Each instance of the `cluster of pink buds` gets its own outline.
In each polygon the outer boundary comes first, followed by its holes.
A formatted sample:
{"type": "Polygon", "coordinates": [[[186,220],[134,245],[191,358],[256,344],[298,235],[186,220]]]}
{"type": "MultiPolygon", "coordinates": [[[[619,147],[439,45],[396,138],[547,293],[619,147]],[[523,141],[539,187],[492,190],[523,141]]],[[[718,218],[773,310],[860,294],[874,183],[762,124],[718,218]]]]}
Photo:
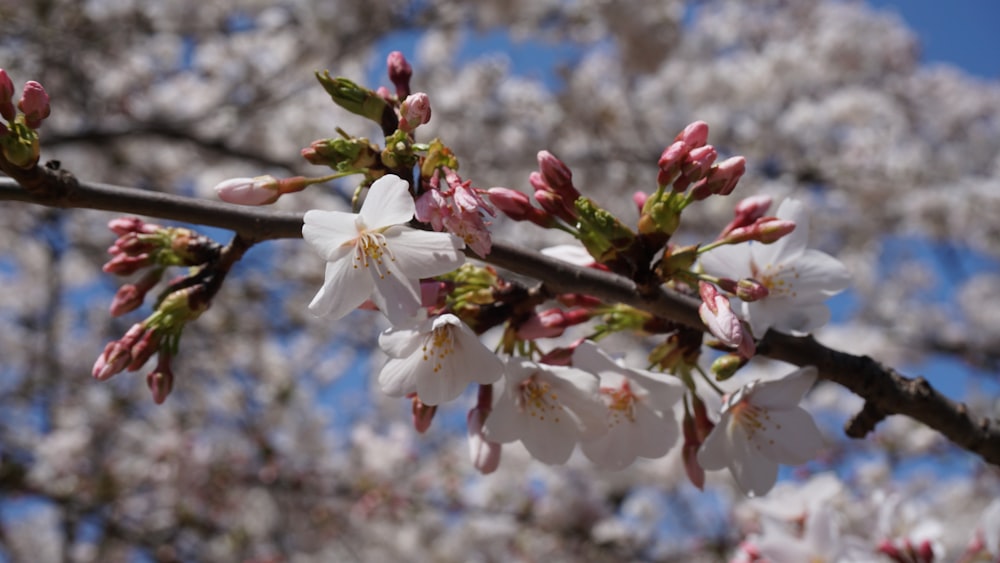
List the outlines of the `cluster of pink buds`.
{"type": "Polygon", "coordinates": [[[218,257],[221,248],[217,243],[188,229],[165,227],[145,222],[135,217],[114,219],[109,224],[109,228],[118,235],[118,240],[107,250],[113,257],[103,265],[104,272],[119,275],[130,275],[144,268],[151,267],[162,267],[174,265],[193,266],[208,262],[218,257]]]}
{"type": "Polygon", "coordinates": [[[578,214],[575,203],[581,195],[572,182],[572,173],[566,164],[549,152],[543,150],[538,153],[539,170],[529,174],[529,181],[534,191],[534,197],[541,209],[534,206],[528,196],[521,192],[501,187],[491,188],[488,193],[492,203],[514,221],[529,221],[546,228],[552,227],[557,223],[556,218],[570,225],[576,224],[578,214]]]}
{"type": "Polygon", "coordinates": [[[491,205],[484,200],[477,189],[471,186],[471,181],[463,180],[455,171],[445,165],[436,170],[427,185],[428,189],[416,199],[416,218],[420,221],[429,223],[435,231],[447,231],[462,239],[468,247],[482,257],[490,253],[492,243],[486,217],[495,215],[491,205]]]}
{"type": "Polygon", "coordinates": [[[540,338],[553,338],[561,336],[568,327],[589,321],[595,315],[591,310],[580,308],[565,310],[558,308],[551,308],[543,311],[535,312],[517,327],[516,336],[522,340],[532,340],[540,338]]]}
{"type": "Polygon", "coordinates": [[[894,541],[885,540],[880,543],[877,549],[878,552],[886,556],[892,561],[898,563],[933,563],[936,558],[933,544],[929,540],[925,540],[918,542],[913,542],[908,539],[894,541]]]}
{"type": "Polygon", "coordinates": [[[732,192],[740,178],[745,173],[746,163],[744,157],[732,157],[715,166],[718,152],[712,145],[707,145],[708,125],[702,121],[697,121],[688,125],[663,152],[658,162],[659,170],[657,182],[661,186],[672,185],[674,192],[684,192],[690,188],[692,200],[701,200],[713,194],[726,196],[732,192]]]}
{"type": "Polygon", "coordinates": [[[37,163],[40,151],[38,136],[36,131],[50,114],[50,104],[49,97],[43,86],[35,81],[29,81],[25,84],[15,108],[13,100],[15,92],[14,84],[6,71],[0,67],[0,115],[6,123],[0,122],[0,148],[4,159],[18,167],[29,168],[37,163]],[[20,110],[20,116],[16,110],[20,110]]]}

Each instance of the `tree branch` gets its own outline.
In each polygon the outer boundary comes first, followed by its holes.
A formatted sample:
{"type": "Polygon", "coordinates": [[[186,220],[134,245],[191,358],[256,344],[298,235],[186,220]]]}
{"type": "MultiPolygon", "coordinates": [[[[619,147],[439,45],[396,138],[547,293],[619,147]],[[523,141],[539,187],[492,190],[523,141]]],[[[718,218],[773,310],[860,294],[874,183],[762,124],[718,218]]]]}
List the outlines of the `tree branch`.
{"type": "MultiPolygon", "coordinates": [[[[953,402],[936,391],[922,378],[908,378],[866,356],[856,356],[827,348],[811,337],[795,337],[770,331],[759,344],[758,352],[765,356],[795,364],[816,366],[821,377],[839,384],[865,399],[865,407],[847,426],[847,434],[858,439],[871,432],[879,421],[891,414],[906,415],[940,432],[954,443],[981,456],[987,462],[1000,466],[1000,428],[988,418],[974,419],[963,404],[953,402]]],[[[217,227],[234,231],[249,244],[272,239],[301,237],[302,214],[253,208],[104,184],[81,182],[52,166],[17,169],[0,159],[0,168],[14,179],[0,179],[0,200],[18,201],[54,207],[98,209],[160,218],[217,227]]],[[[557,292],[590,294],[608,302],[623,303],[705,331],[697,312],[698,300],[663,289],[648,295],[641,294],[632,280],[610,273],[578,267],[502,241],[494,241],[492,254],[481,260],[539,280],[557,292]]]]}

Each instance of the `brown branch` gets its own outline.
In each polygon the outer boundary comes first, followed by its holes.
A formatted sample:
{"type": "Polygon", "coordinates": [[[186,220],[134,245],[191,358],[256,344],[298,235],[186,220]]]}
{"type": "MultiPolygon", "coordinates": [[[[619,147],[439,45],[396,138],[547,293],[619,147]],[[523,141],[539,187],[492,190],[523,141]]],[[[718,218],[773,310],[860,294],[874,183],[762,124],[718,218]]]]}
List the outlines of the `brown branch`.
{"type": "MultiPolygon", "coordinates": [[[[940,432],[954,443],[977,454],[991,464],[1000,465],[1000,429],[989,419],[973,419],[964,405],[953,402],[936,391],[922,378],[910,379],[866,356],[856,356],[827,348],[810,337],[795,337],[771,331],[760,343],[758,349],[762,355],[794,364],[816,366],[821,377],[839,384],[865,399],[866,406],[848,425],[848,434],[853,437],[864,437],[884,417],[893,414],[906,415],[940,432]]],[[[0,167],[18,180],[0,179],[0,200],[20,201],[49,206],[88,208],[143,215],[223,228],[234,231],[248,244],[271,239],[301,237],[302,218],[300,214],[244,207],[174,195],[78,181],[70,175],[48,168],[8,171],[9,165],[0,159],[0,167]]],[[[698,315],[696,300],[664,289],[649,295],[640,294],[634,282],[618,275],[574,266],[530,250],[495,240],[493,250],[484,261],[542,281],[553,291],[590,294],[609,302],[621,302],[704,331],[698,315]]]]}

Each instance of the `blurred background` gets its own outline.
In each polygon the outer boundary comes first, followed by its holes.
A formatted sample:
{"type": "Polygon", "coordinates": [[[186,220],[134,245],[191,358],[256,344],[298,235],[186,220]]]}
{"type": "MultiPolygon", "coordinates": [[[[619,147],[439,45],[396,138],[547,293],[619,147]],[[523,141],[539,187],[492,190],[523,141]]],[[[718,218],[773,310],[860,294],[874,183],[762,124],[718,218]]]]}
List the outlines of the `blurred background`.
{"type": "MultiPolygon", "coordinates": [[[[441,137],[460,157],[462,175],[479,187],[527,188],[538,150],[551,150],[572,168],[577,188],[630,222],[636,219],[631,193],[655,189],[657,156],[688,122],[705,119],[721,156],[745,155],[749,169],[734,196],[759,194],[804,199],[812,210],[812,245],[842,259],[854,274],[854,287],[832,301],[835,322],[816,336],[828,346],[877,358],[933,385],[983,415],[996,416],[1000,394],[1000,62],[999,7],[983,0],[958,3],[812,0],[440,1],[284,1],[0,0],[0,63],[17,83],[39,80],[52,95],[52,115],[41,130],[43,160],[55,159],[81,179],[214,199],[211,187],[226,177],[323,173],[298,155],[311,141],[344,131],[382,141],[370,124],[335,107],[312,74],[325,69],[371,87],[386,85],[385,56],[400,49],[414,65],[413,90],[429,93],[434,115],[417,138],[441,137]]],[[[907,419],[889,418],[866,440],[849,442],[840,429],[862,402],[839,388],[821,384],[807,399],[830,443],[822,459],[785,473],[772,503],[745,500],[725,475],[713,475],[704,494],[687,483],[676,452],[617,473],[598,472],[576,456],[564,467],[544,467],[511,445],[497,474],[478,477],[467,459],[463,420],[472,398],[442,411],[425,436],[411,430],[408,402],[386,398],[370,383],[383,358],[373,348],[382,320],[363,310],[336,324],[311,317],[305,307],[322,281],[322,261],[298,240],[259,244],[238,264],[210,310],[187,329],[174,368],[178,382],[164,406],[152,404],[142,371],[99,383],[89,376],[93,359],[149,309],[111,320],[106,309],[121,280],[99,271],[113,238],[105,212],[52,209],[0,203],[0,554],[2,561],[670,561],[725,561],[769,522],[812,497],[836,506],[839,537],[857,539],[876,561],[879,540],[932,540],[940,561],[960,559],[987,503],[1000,495],[997,471],[907,419]]],[[[686,213],[681,236],[693,242],[712,236],[729,220],[736,198],[714,198],[686,213]]],[[[345,209],[355,185],[349,180],[280,200],[280,209],[345,209]]],[[[497,236],[538,247],[568,240],[497,220],[497,236]]],[[[650,342],[640,337],[615,342],[620,352],[639,354],[650,342]]],[[[230,237],[224,230],[200,229],[222,243],[230,237]]],[[[748,374],[783,368],[761,362],[748,374]]]]}

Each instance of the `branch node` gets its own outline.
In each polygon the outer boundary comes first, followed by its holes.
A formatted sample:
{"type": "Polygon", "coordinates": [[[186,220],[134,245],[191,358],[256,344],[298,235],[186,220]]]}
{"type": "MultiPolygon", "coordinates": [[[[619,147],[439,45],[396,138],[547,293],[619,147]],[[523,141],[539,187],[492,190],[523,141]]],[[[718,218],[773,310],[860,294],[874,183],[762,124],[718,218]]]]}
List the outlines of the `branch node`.
{"type": "Polygon", "coordinates": [[[857,439],[861,439],[874,430],[876,425],[886,418],[887,414],[873,402],[867,400],[861,410],[845,424],[845,434],[849,437],[857,439]]]}

